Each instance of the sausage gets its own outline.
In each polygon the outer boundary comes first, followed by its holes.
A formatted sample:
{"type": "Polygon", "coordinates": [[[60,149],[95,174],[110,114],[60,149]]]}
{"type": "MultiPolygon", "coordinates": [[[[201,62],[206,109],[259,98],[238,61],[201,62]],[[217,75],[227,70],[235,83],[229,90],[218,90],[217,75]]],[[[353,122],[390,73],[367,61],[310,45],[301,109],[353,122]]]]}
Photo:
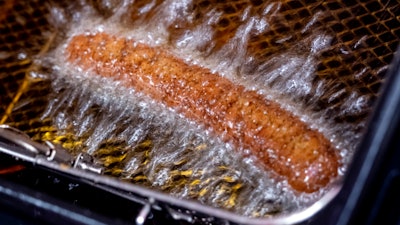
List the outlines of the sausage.
{"type": "Polygon", "coordinates": [[[246,90],[244,86],[238,85],[206,68],[196,65],[192,65],[177,57],[160,47],[153,47],[124,38],[120,38],[103,32],[91,34],[84,34],[73,36],[66,45],[65,56],[68,62],[87,71],[91,71],[100,76],[120,81],[126,86],[141,92],[159,102],[176,110],[187,118],[212,129],[214,133],[240,149],[246,149],[265,167],[284,177],[294,190],[309,193],[314,192],[328,185],[337,175],[340,164],[338,154],[329,141],[319,132],[310,128],[297,117],[280,107],[278,103],[266,99],[254,91],[246,90]]]}
{"type": "Polygon", "coordinates": [[[0,3],[0,22],[3,23],[9,23],[11,22],[4,21],[13,9],[13,6],[14,8],[16,4],[17,6],[17,2],[13,0],[8,0],[10,1],[5,1],[0,3]]]}

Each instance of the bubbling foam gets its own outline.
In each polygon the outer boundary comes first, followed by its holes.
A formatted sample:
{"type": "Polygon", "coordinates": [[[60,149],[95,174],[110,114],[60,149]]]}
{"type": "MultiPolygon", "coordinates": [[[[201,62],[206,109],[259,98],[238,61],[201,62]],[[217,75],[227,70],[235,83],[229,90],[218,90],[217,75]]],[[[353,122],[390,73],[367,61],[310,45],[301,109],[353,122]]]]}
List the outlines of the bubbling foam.
{"type": "MultiPolygon", "coordinates": [[[[165,191],[177,197],[195,199],[212,206],[225,208],[244,215],[261,217],[281,213],[288,213],[306,207],[321,197],[328,190],[322,190],[312,194],[296,194],[282,181],[274,175],[255,166],[252,158],[244,158],[229,144],[224,143],[209,130],[184,118],[176,112],[131,89],[125,88],[119,82],[97,77],[89,71],[83,71],[66,64],[63,52],[65,45],[61,44],[42,61],[50,62],[53,71],[51,77],[54,94],[47,111],[43,116],[54,118],[54,123],[61,132],[73,132],[82,140],[84,151],[103,159],[105,164],[117,166],[122,172],[117,175],[122,179],[138,181],[141,175],[147,181],[142,184],[155,189],[165,191]],[[117,162],[115,157],[108,156],[102,148],[111,140],[120,142],[122,160],[117,162]]],[[[130,23],[126,18],[131,1],[123,1],[112,10],[111,16],[106,18],[99,16],[95,10],[82,1],[79,7],[71,13],[53,8],[56,26],[61,30],[62,43],[67,43],[70,38],[78,34],[86,33],[103,32],[123,38],[131,39],[152,46],[160,46],[179,56],[189,63],[200,65],[209,69],[250,90],[255,90],[266,98],[280,103],[281,107],[295,114],[312,128],[320,131],[337,146],[343,159],[341,173],[345,171],[354,148],[351,143],[359,138],[352,130],[346,129],[346,125],[337,125],[326,117],[324,112],[314,112],[300,102],[294,101],[295,97],[313,94],[315,99],[321,95],[318,90],[312,94],[313,76],[317,66],[318,53],[330,45],[332,37],[322,30],[309,31],[299,43],[293,47],[272,56],[252,70],[244,69],[241,65],[249,65],[254,61],[243,46],[249,41],[250,31],[268,29],[270,21],[264,17],[252,17],[244,13],[242,17],[242,23],[229,41],[220,49],[206,55],[197,49],[212,38],[212,32],[208,24],[221,16],[219,12],[210,12],[207,20],[171,44],[168,28],[182,16],[190,16],[187,11],[191,1],[165,1],[160,6],[149,4],[140,11],[144,14],[157,7],[157,14],[153,16],[151,21],[141,21],[141,23],[130,23]]],[[[355,93],[347,99],[343,107],[349,110],[362,110],[367,100],[355,93]]],[[[263,10],[265,15],[278,14],[279,4],[274,1],[263,10]]],[[[315,18],[322,15],[318,13],[309,23],[311,28],[315,18]]]]}

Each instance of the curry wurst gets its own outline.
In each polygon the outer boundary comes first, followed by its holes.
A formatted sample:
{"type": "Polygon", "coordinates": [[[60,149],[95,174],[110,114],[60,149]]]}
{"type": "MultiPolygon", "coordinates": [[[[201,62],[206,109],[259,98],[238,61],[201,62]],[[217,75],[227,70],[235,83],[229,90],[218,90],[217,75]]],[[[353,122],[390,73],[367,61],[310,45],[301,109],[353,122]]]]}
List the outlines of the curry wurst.
{"type": "Polygon", "coordinates": [[[254,91],[246,90],[243,86],[235,84],[229,80],[198,65],[192,65],[177,57],[160,47],[153,47],[124,38],[120,38],[106,33],[101,32],[73,36],[67,44],[65,51],[65,55],[71,64],[98,75],[120,81],[124,85],[144,94],[165,105],[174,109],[189,119],[210,128],[225,141],[231,143],[239,149],[248,149],[266,169],[270,169],[285,178],[294,190],[310,193],[326,186],[332,179],[336,177],[339,166],[339,157],[329,141],[319,132],[310,128],[297,117],[282,108],[275,102],[266,99],[254,91]]]}

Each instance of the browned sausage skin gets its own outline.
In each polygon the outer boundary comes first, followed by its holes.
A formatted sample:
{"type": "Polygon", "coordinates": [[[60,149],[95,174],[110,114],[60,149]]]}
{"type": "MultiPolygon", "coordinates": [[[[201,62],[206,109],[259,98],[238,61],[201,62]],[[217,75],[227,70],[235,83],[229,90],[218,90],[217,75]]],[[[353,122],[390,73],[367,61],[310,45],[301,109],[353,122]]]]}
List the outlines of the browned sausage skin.
{"type": "Polygon", "coordinates": [[[284,110],[276,103],[265,99],[254,91],[249,91],[225,78],[213,73],[208,69],[195,65],[191,65],[162,49],[135,42],[129,39],[115,37],[106,33],[98,33],[85,35],[77,35],[71,38],[66,48],[66,56],[68,61],[86,70],[90,70],[99,75],[121,81],[126,85],[149,96],[155,100],[175,109],[189,119],[202,124],[211,129],[225,140],[232,143],[239,148],[249,149],[252,154],[257,157],[260,163],[284,177],[295,190],[308,193],[314,192],[327,185],[337,174],[339,164],[339,157],[329,141],[320,133],[311,129],[298,118],[289,112],[284,110]]]}

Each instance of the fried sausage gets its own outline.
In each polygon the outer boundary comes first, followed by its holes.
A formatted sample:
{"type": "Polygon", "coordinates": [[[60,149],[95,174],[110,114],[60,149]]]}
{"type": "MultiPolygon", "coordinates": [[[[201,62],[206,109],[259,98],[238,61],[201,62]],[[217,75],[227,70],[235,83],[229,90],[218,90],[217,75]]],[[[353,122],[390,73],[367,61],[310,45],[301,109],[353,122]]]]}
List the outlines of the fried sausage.
{"type": "Polygon", "coordinates": [[[327,185],[337,174],[339,164],[339,157],[329,141],[319,132],[310,128],[297,117],[280,107],[278,103],[266,99],[254,91],[246,90],[244,86],[238,85],[206,68],[196,65],[192,65],[177,57],[160,47],[155,47],[100,32],[101,33],[76,35],[71,38],[65,49],[65,56],[70,63],[85,70],[89,70],[98,75],[120,81],[125,85],[143,93],[157,101],[173,108],[189,119],[210,128],[224,140],[241,149],[248,149],[267,169],[271,169],[286,179],[293,189],[302,192],[314,192],[327,185]]]}

